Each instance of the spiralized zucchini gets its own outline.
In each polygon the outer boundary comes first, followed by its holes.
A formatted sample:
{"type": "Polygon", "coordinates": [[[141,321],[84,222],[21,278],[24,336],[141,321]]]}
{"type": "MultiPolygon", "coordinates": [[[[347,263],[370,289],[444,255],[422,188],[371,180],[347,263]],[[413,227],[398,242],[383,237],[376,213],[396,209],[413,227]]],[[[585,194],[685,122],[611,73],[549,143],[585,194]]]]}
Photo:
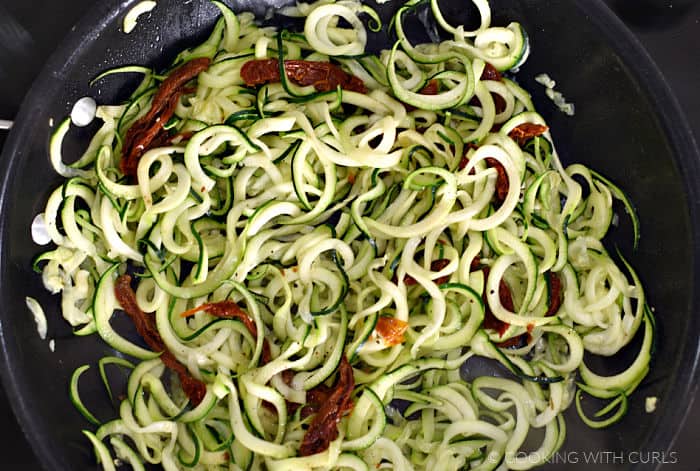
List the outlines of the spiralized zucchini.
{"type": "Polygon", "coordinates": [[[379,57],[365,53],[368,21],[376,27],[377,13],[355,1],[303,3],[285,13],[303,18],[303,33],[259,26],[251,13],[234,12],[218,1],[222,15],[206,42],[179,54],[172,67],[206,56],[212,63],[177,102],[174,117],[163,126],[183,138],[149,150],[139,159],[136,179],[125,178],[118,169],[126,130],[147,112],[164,76],[143,67],[126,67],[102,74],[99,80],[112,80],[115,73],[143,73],[143,81],[124,105],[100,106],[97,115],[104,123],[76,164],[65,165],[60,149],[71,124],[65,120],[51,141],[51,163],[66,180],[49,198],[43,216],[55,248],[37,257],[46,289],[62,295],[62,313],[80,336],[96,334],[137,363],[109,356],[98,368],[112,398],[105,367],[110,364],[130,370],[128,389],[114,418],[103,423],[89,411],[89,400],[80,397],[79,380],[89,367],[81,367],[71,379],[70,398],[97,430],[85,431],[104,469],[114,469],[114,457],[140,470],[149,462],[168,470],[437,469],[528,469],[546,462],[565,442],[564,412],[574,401],[585,422],[596,428],[619,421],[649,368],[655,324],[638,277],[621,255],[611,256],[602,242],[614,220],[613,202],[620,199],[638,227],[630,201],[613,183],[581,164],[563,166],[548,130],[520,143],[513,134],[522,124],[546,126],[527,93],[511,78],[487,81],[484,70],[492,67],[506,74],[528,57],[528,39],[519,23],[493,27],[487,0],[473,0],[482,18],[474,32],[448,23],[436,1],[410,1],[398,9],[391,25],[399,40],[379,57]],[[207,390],[195,408],[157,354],[114,331],[109,319],[123,315],[114,292],[116,278],[127,271],[137,276],[136,301],[153,320],[166,347],[207,390]],[[301,413],[310,390],[334,384],[336,368],[344,356],[352,365],[355,384],[352,409],[337,423],[338,435],[322,453],[297,456],[311,418],[301,413]],[[263,59],[333,61],[364,82],[368,93],[340,89],[323,92],[293,83],[283,74],[280,82],[247,87],[239,71],[248,60],[263,59]],[[451,39],[436,44],[414,44],[403,29],[404,18],[428,10],[451,39]],[[635,362],[614,376],[599,375],[588,364],[592,355],[610,357],[632,341],[641,327],[643,339],[635,362]],[[228,300],[238,303],[262,334],[256,338],[238,319],[216,319],[198,306],[228,300]],[[459,373],[463,363],[488,362],[495,376],[465,377],[459,373]],[[583,411],[583,393],[608,402],[592,419],[583,411]],[[524,452],[524,444],[534,429],[542,429],[539,449],[524,452]],[[390,338],[379,327],[388,320],[407,329],[390,338]],[[263,335],[270,347],[271,361],[262,365],[263,335]]]}

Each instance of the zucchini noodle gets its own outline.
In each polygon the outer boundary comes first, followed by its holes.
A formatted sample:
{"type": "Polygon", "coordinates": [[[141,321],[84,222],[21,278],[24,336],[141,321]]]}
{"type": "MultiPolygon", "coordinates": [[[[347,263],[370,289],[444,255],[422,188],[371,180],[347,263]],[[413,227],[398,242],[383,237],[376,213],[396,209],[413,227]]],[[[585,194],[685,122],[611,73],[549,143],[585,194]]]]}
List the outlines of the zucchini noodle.
{"type": "Polygon", "coordinates": [[[565,410],[573,403],[590,427],[608,426],[623,417],[631,395],[649,371],[655,325],[640,279],[620,253],[609,253],[602,241],[614,220],[613,202],[618,199],[631,216],[637,244],[638,220],[624,192],[583,164],[563,165],[544,120],[509,72],[523,63],[529,53],[528,38],[519,23],[492,27],[488,1],[472,0],[480,16],[476,30],[450,24],[435,0],[412,0],[399,7],[390,25],[398,41],[378,56],[366,53],[369,29],[378,27],[378,14],[357,1],[320,1],[283,10],[304,24],[295,31],[260,26],[249,12],[235,12],[215,1],[222,14],[206,42],[178,54],[170,69],[160,73],[135,65],[101,73],[97,80],[112,80],[116,73],[141,73],[144,79],[125,104],[97,108],[102,125],[83,156],[63,156],[62,141],[71,130],[68,118],[59,126],[50,143],[50,163],[65,180],[50,196],[42,216],[54,247],[35,259],[46,289],[62,296],[61,310],[78,335],[99,335],[107,344],[136,362],[107,356],[96,369],[78,368],[70,382],[70,399],[94,427],[84,432],[104,470],[114,469],[115,458],[137,470],[154,463],[167,470],[438,469],[528,469],[545,463],[566,441],[565,410]],[[174,114],[163,127],[173,139],[144,150],[133,177],[125,177],[120,166],[128,131],[158,98],[159,86],[174,69],[199,57],[211,62],[173,102],[174,114]],[[152,322],[165,349],[205,390],[196,404],[163,356],[115,330],[110,321],[128,309],[114,291],[118,278],[128,272],[136,278],[134,302],[152,322]],[[354,386],[348,408],[338,415],[337,436],[321,451],[303,456],[298,452],[315,416],[307,410],[314,394],[339,387],[344,362],[351,364],[354,386]],[[80,377],[99,371],[111,399],[107,367],[130,371],[127,392],[111,419],[92,414],[88,398],[80,398],[80,377]],[[326,91],[292,81],[285,61],[330,61],[363,82],[367,93],[338,86],[326,91]],[[403,29],[405,17],[430,13],[449,39],[436,44],[414,44],[403,29]],[[639,353],[628,368],[609,377],[596,373],[589,359],[613,356],[641,331],[639,353]],[[280,78],[255,86],[247,85],[241,71],[248,61],[267,59],[280,78]],[[459,373],[464,362],[489,362],[496,376],[464,377],[459,373]],[[209,307],[227,301],[249,317],[216,318],[209,307]],[[591,417],[584,410],[584,394],[608,403],[591,417]],[[540,448],[525,447],[537,435],[540,448]]]}

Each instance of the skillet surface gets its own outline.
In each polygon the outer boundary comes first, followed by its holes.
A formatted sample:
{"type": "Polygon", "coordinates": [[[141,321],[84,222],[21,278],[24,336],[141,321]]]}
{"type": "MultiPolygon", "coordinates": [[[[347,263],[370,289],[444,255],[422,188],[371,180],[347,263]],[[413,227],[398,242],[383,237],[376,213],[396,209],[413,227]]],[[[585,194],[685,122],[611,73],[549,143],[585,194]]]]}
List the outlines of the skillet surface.
{"type": "MultiPolygon", "coordinates": [[[[698,350],[697,319],[690,316],[698,302],[693,289],[697,268],[697,154],[688,130],[660,75],[636,42],[600,1],[557,2],[492,0],[497,23],[516,18],[524,24],[533,42],[533,55],[518,77],[533,94],[539,109],[551,124],[560,151],[566,162],[581,161],[601,170],[628,189],[642,217],[642,241],[639,251],[631,257],[646,283],[650,297],[661,319],[657,355],[651,374],[631,401],[630,412],[623,422],[606,431],[590,431],[571,413],[566,450],[665,450],[670,445],[688,401],[687,394],[696,377],[695,360],[698,350]],[[552,74],[568,97],[578,105],[576,118],[568,118],[551,108],[532,76],[544,71],[552,74]],[[651,394],[666,398],[655,415],[644,414],[642,401],[651,394]]],[[[94,361],[110,351],[96,339],[75,339],[58,316],[58,302],[42,290],[39,277],[31,272],[31,259],[39,250],[28,237],[31,220],[42,208],[48,193],[60,181],[47,164],[48,118],[60,119],[69,112],[71,104],[82,95],[93,95],[103,104],[124,98],[133,80],[116,80],[90,88],[87,81],[109,66],[139,63],[162,67],[180,50],[208,32],[217,10],[201,0],[188,3],[161,0],[157,9],[128,36],[118,31],[123,14],[134,2],[105,1],[94,7],[61,45],[28,95],[0,161],[2,180],[0,232],[1,242],[0,296],[5,310],[0,313],[0,342],[5,361],[3,378],[17,415],[47,470],[86,468],[95,461],[79,430],[87,425],[71,407],[66,393],[68,379],[75,366],[94,361]],[[27,294],[38,298],[48,309],[51,336],[59,347],[54,355],[39,339],[22,300],[27,294]]],[[[99,417],[106,419],[114,415],[96,384],[85,396],[94,398],[99,417]]],[[[262,15],[266,4],[281,2],[233,1],[238,10],[258,10],[262,15]]],[[[71,145],[78,150],[90,136],[87,131],[73,132],[71,145]]],[[[448,9],[460,2],[443,1],[448,9]]],[[[454,16],[464,13],[453,7],[454,16]]],[[[632,253],[622,242],[624,253],[632,253]]]]}

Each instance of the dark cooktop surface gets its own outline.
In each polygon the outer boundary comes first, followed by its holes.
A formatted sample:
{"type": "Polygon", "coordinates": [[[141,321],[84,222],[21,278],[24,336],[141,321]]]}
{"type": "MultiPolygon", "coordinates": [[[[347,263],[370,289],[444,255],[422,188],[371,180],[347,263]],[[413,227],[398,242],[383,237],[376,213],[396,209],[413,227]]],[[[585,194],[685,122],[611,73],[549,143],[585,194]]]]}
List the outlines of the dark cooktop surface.
{"type": "MultiPolygon", "coordinates": [[[[609,4],[640,39],[667,78],[694,130],[696,139],[700,139],[700,55],[697,48],[700,43],[700,2],[692,0],[606,0],[609,4]]],[[[23,97],[48,56],[52,53],[59,41],[79,18],[83,12],[93,4],[93,0],[0,0],[0,119],[12,119],[17,112],[23,97]]],[[[1,468],[8,470],[32,470],[41,468],[14,417],[9,404],[10,400],[0,386],[0,422],[3,432],[3,438],[0,445],[3,455],[1,468]]],[[[688,418],[673,449],[677,454],[677,462],[661,469],[700,470],[700,450],[697,444],[697,431],[700,427],[700,401],[696,400],[694,406],[688,410],[688,418]]],[[[0,130],[0,150],[4,142],[6,133],[0,130]]]]}

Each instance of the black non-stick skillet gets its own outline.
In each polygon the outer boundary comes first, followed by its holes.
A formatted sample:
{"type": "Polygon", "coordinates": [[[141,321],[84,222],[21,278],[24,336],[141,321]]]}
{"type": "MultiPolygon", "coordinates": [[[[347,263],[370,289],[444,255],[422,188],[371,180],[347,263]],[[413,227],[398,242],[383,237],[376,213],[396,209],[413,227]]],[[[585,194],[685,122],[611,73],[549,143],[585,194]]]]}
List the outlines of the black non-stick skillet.
{"type": "MultiPolygon", "coordinates": [[[[642,238],[638,252],[632,252],[623,226],[615,241],[630,257],[642,277],[659,320],[658,342],[651,373],[631,400],[630,411],[622,422],[604,431],[589,430],[574,414],[569,414],[567,440],[563,451],[630,451],[668,452],[696,386],[700,320],[696,314],[700,296],[694,288],[698,274],[698,237],[700,226],[698,155],[688,127],[659,72],[631,34],[600,0],[492,0],[496,23],[515,19],[523,23],[533,43],[532,56],[518,78],[532,92],[538,108],[550,124],[565,162],[581,161],[598,169],[623,186],[635,201],[642,221],[642,238]],[[550,104],[533,78],[542,71],[550,74],[577,108],[576,117],[568,118],[550,104]],[[646,396],[659,396],[659,408],[652,415],[643,411],[646,396]]],[[[31,221],[59,180],[48,164],[49,119],[62,119],[77,99],[88,94],[104,104],[125,98],[133,80],[112,80],[90,88],[89,80],[111,66],[136,63],[162,67],[179,51],[208,33],[217,11],[205,1],[159,0],[157,9],[128,36],[120,32],[121,18],[136,1],[102,0],[93,7],[57,49],[27,96],[0,158],[0,254],[0,344],[4,385],[20,422],[44,467],[49,470],[94,469],[92,450],[79,431],[88,425],[72,407],[67,394],[68,377],[77,365],[95,361],[110,351],[96,338],[75,338],[60,318],[57,299],[44,292],[40,279],[31,269],[31,259],[39,250],[28,235],[31,221]],[[56,339],[56,351],[52,353],[36,333],[35,327],[23,303],[26,295],[38,298],[48,309],[50,337],[56,339]]],[[[238,10],[252,10],[263,16],[270,6],[279,6],[280,1],[245,0],[229,2],[238,10]]],[[[98,415],[105,419],[115,415],[96,384],[84,396],[93,398],[98,415]]],[[[470,13],[464,0],[443,0],[455,23],[470,13]]],[[[609,462],[595,469],[650,468],[650,463],[609,462]]],[[[90,130],[76,130],[68,144],[78,149],[86,144],[90,130]]],[[[551,469],[571,469],[572,464],[551,464],[551,469]]],[[[383,5],[385,9],[395,8],[396,0],[383,5]]],[[[624,353],[618,360],[621,367],[626,359],[624,353]]]]}

